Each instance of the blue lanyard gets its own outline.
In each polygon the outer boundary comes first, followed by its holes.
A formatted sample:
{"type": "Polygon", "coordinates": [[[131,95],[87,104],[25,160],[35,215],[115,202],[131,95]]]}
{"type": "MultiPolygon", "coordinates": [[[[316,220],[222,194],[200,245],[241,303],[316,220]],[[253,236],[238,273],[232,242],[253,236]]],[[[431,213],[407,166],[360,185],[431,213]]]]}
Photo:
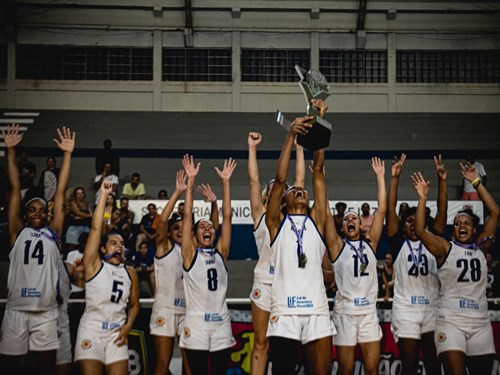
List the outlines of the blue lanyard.
{"type": "Polygon", "coordinates": [[[359,248],[356,248],[349,240],[344,238],[344,240],[351,248],[357,255],[359,259],[362,264],[368,264],[367,258],[365,262],[365,258],[363,255],[363,251],[365,248],[362,242],[362,240],[360,240],[360,244],[359,248]]]}
{"type": "Polygon", "coordinates": [[[412,263],[417,267],[419,264],[423,248],[422,243],[423,242],[419,241],[419,245],[417,249],[413,249],[412,245],[411,244],[407,238],[406,240],[405,240],[410,250],[410,252],[412,259],[412,263]],[[416,255],[414,251],[418,251],[416,255]]]}
{"type": "Polygon", "coordinates": [[[303,268],[305,266],[305,262],[303,265],[300,258],[305,259],[305,256],[303,250],[303,236],[305,228],[305,224],[306,224],[308,218],[307,215],[305,217],[302,223],[300,231],[297,227],[289,214],[287,216],[291,224],[292,229],[295,234],[297,238],[297,249],[298,263],[299,267],[303,268]]]}

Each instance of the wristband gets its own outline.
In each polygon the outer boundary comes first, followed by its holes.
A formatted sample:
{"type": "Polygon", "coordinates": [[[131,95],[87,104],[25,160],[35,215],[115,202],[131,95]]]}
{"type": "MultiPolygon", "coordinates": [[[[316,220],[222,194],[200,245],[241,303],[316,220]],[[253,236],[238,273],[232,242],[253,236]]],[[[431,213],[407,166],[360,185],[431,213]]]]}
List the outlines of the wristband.
{"type": "Polygon", "coordinates": [[[471,182],[472,186],[476,189],[477,189],[481,182],[481,180],[479,177],[477,178],[471,182]]]}

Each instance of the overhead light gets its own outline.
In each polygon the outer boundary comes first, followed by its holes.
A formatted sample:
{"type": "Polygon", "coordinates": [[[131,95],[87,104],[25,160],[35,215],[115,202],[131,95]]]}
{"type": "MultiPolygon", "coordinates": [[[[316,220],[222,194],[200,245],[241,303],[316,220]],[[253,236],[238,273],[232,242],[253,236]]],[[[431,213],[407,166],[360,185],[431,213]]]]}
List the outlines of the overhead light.
{"type": "Polygon", "coordinates": [[[4,116],[23,117],[38,117],[40,113],[36,112],[4,112],[4,116]]]}
{"type": "Polygon", "coordinates": [[[18,119],[10,118],[0,118],[0,124],[9,124],[13,123],[24,124],[33,124],[35,120],[31,119],[22,119],[16,118],[18,119]]]}

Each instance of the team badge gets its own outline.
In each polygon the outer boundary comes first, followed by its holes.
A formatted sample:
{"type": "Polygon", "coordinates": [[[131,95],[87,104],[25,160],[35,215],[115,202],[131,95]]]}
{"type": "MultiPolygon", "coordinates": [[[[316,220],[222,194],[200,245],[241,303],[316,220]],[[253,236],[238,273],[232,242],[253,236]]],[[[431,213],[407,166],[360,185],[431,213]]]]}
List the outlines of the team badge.
{"type": "Polygon", "coordinates": [[[271,323],[273,324],[277,323],[278,319],[279,321],[279,316],[272,316],[270,319],[271,323]]]}
{"type": "Polygon", "coordinates": [[[446,341],[446,334],[443,332],[439,332],[437,336],[437,338],[439,342],[443,342],[446,341]]]}
{"type": "Polygon", "coordinates": [[[86,339],[84,339],[81,344],[82,349],[85,349],[86,350],[91,348],[92,346],[92,342],[90,340],[86,339]]]}
{"type": "Polygon", "coordinates": [[[186,338],[189,338],[191,333],[189,328],[185,327],[187,328],[184,328],[184,334],[186,338]]]}
{"type": "Polygon", "coordinates": [[[261,297],[262,293],[260,289],[256,288],[255,290],[254,288],[253,294],[253,298],[255,299],[259,299],[261,297]]]}
{"type": "Polygon", "coordinates": [[[162,316],[158,316],[156,319],[156,325],[161,327],[162,326],[165,324],[165,318],[162,316]]]}

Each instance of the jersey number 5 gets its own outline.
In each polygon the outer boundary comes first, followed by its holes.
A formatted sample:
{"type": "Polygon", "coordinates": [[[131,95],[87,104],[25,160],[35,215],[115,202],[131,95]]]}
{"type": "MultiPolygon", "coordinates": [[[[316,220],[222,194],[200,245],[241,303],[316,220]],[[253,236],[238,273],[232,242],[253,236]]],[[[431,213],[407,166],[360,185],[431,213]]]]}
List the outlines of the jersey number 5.
{"type": "Polygon", "coordinates": [[[123,294],[123,289],[122,291],[121,287],[123,284],[123,282],[115,280],[113,281],[113,285],[111,297],[111,302],[115,303],[119,303],[120,300],[123,294]]]}

